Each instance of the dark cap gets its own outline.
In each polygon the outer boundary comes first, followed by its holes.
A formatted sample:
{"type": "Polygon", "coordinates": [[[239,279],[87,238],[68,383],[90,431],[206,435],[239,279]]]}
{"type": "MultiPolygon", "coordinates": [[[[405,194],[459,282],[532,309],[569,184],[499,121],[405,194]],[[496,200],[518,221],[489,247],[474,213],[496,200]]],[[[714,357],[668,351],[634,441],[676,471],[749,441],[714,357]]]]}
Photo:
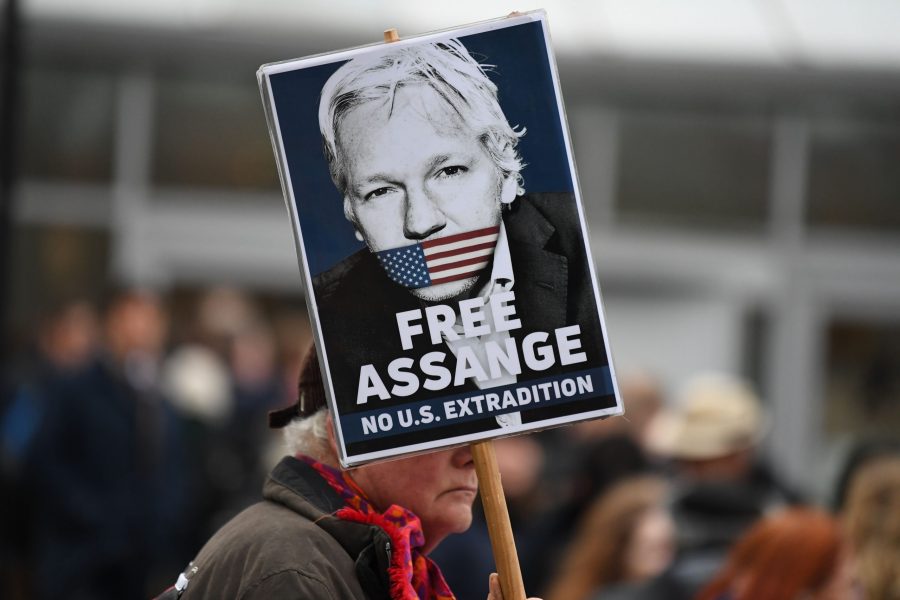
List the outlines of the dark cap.
{"type": "Polygon", "coordinates": [[[268,413],[269,428],[280,428],[286,426],[293,418],[310,416],[326,405],[325,393],[315,346],[311,343],[301,365],[298,388],[298,401],[294,404],[268,413]]]}

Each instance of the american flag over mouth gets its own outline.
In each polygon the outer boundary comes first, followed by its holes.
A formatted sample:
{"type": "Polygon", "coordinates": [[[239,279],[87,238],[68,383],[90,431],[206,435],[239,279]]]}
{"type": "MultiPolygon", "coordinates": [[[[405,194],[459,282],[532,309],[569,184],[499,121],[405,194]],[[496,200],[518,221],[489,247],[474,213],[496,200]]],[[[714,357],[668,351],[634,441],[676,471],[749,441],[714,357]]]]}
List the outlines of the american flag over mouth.
{"type": "Polygon", "coordinates": [[[377,252],[376,255],[391,279],[406,288],[420,288],[465,279],[474,276],[488,264],[494,251],[499,231],[499,225],[491,227],[434,239],[411,245],[377,252]]]}

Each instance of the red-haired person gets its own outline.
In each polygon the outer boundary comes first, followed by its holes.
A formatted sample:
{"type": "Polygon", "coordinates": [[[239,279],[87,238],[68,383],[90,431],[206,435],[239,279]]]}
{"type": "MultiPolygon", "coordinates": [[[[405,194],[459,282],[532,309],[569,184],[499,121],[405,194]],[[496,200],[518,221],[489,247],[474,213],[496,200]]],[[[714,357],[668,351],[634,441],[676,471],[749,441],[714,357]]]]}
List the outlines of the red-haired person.
{"type": "Polygon", "coordinates": [[[836,519],[821,510],[796,507],[762,519],[740,538],[732,549],[725,564],[716,576],[697,596],[695,600],[797,600],[853,600],[862,598],[857,586],[853,561],[842,538],[840,527],[836,519]]]}

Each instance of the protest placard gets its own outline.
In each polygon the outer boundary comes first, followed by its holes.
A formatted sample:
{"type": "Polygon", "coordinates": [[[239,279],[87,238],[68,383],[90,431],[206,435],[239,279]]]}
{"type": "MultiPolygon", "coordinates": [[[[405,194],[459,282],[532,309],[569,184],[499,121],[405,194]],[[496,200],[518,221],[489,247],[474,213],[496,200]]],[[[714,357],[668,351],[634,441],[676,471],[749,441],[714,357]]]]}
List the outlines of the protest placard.
{"type": "Polygon", "coordinates": [[[286,201],[291,219],[327,395],[335,424],[341,462],[344,466],[621,413],[560,91],[544,13],[540,11],[392,42],[263,66],[258,75],[286,201]]]}

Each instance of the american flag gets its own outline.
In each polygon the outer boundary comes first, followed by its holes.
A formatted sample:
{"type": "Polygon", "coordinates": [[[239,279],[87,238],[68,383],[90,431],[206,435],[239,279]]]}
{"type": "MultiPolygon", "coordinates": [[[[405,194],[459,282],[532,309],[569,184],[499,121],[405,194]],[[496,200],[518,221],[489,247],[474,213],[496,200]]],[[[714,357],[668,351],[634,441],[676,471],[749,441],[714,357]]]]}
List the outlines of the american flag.
{"type": "Polygon", "coordinates": [[[429,240],[420,243],[382,251],[376,253],[379,260],[392,280],[408,288],[420,288],[465,279],[474,276],[487,265],[494,250],[499,231],[499,226],[486,228],[429,240]]]}

